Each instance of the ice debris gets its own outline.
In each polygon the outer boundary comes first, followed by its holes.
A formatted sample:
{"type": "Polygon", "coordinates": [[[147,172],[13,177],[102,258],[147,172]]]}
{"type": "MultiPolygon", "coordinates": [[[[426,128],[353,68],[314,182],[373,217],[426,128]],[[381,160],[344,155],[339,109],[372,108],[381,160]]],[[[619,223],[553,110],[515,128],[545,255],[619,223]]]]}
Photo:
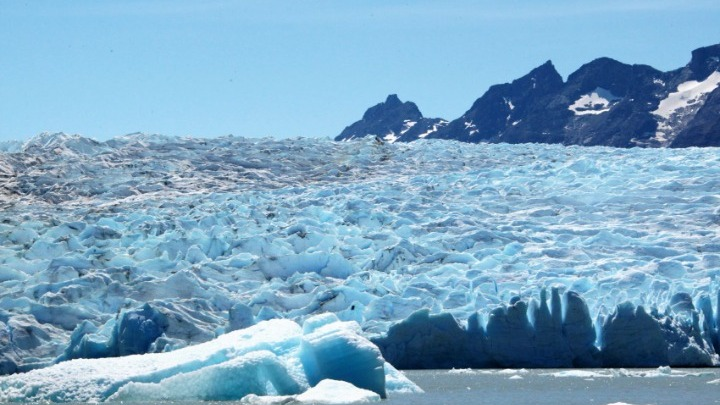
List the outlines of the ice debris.
{"type": "Polygon", "coordinates": [[[208,342],[166,353],[124,356],[115,358],[68,360],[46,368],[0,378],[0,402],[31,401],[75,402],[118,401],[225,400],[240,400],[250,395],[290,396],[300,402],[334,402],[342,390],[351,398],[366,402],[386,397],[388,392],[420,392],[419,388],[383,360],[378,349],[358,333],[360,329],[356,322],[341,322],[331,313],[307,320],[304,328],[289,320],[272,320],[226,334],[208,342]],[[386,374],[392,383],[386,385],[386,374]]]}
{"type": "Polygon", "coordinates": [[[272,405],[295,404],[336,405],[376,402],[381,400],[380,396],[374,392],[358,388],[346,382],[326,379],[299,395],[283,396],[258,396],[254,394],[250,394],[242,398],[240,404],[261,405],[272,405]]]}
{"type": "Polygon", "coordinates": [[[661,366],[656,369],[650,370],[630,370],[621,368],[617,369],[593,370],[574,370],[560,371],[542,374],[560,378],[581,378],[585,379],[592,378],[616,378],[620,377],[641,378],[673,378],[696,377],[704,375],[712,375],[712,373],[694,372],[690,372],[682,370],[674,370],[667,366],[661,366]]]}

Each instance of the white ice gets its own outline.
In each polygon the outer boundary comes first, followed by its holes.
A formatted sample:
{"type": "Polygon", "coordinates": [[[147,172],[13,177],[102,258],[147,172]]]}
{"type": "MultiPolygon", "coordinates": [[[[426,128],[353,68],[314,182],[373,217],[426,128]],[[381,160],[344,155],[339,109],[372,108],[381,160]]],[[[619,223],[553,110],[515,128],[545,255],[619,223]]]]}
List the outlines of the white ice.
{"type": "Polygon", "coordinates": [[[369,401],[385,397],[386,392],[419,392],[419,388],[391,367],[387,370],[393,382],[386,388],[384,362],[377,348],[359,334],[359,327],[354,323],[340,322],[334,315],[329,314],[307,320],[304,330],[297,323],[287,320],[274,320],[262,322],[252,327],[225,334],[211,341],[171,352],[100,359],[81,359],[68,361],[46,368],[22,374],[0,377],[0,402],[30,401],[77,402],[115,401],[222,400],[238,400],[248,395],[293,396],[300,402],[335,402],[344,391],[347,399],[369,401]],[[342,368],[335,367],[333,362],[341,362],[342,368]]]}
{"type": "Polygon", "coordinates": [[[702,103],[698,103],[720,85],[720,72],[715,71],[702,81],[687,81],[679,84],[675,92],[670,93],[665,99],[661,100],[657,108],[651,113],[657,116],[658,122],[658,127],[655,139],[663,145],[672,140],[674,134],[673,127],[674,129],[673,121],[686,120],[692,117],[702,103]]]}
{"type": "Polygon", "coordinates": [[[406,120],[405,120],[403,124],[403,128],[401,131],[401,135],[405,134],[408,131],[416,125],[417,123],[416,121],[406,120]]]}
{"type": "Polygon", "coordinates": [[[474,121],[469,121],[464,123],[466,131],[467,129],[468,131],[469,136],[471,136],[479,132],[476,125],[472,122],[474,121]]]}
{"type": "Polygon", "coordinates": [[[666,366],[663,366],[656,369],[648,370],[618,369],[594,370],[569,370],[541,374],[561,378],[602,378],[618,378],[622,377],[639,378],[673,378],[696,377],[702,375],[702,372],[687,372],[680,369],[672,369],[666,366]]]}
{"type": "Polygon", "coordinates": [[[716,89],[720,83],[720,72],[716,71],[702,81],[687,81],[679,84],[676,91],[669,94],[665,99],[661,100],[656,110],[651,113],[667,119],[671,117],[677,111],[697,102],[700,98],[716,89]]]}

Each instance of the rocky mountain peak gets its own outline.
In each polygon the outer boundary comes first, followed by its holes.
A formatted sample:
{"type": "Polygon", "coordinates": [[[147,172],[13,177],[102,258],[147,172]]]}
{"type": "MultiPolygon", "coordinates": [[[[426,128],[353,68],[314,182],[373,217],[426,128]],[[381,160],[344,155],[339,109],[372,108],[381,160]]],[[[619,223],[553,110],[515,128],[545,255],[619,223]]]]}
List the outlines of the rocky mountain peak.
{"type": "Polygon", "coordinates": [[[692,72],[692,78],[696,80],[701,80],[707,77],[714,71],[720,71],[720,44],[699,48],[693,51],[690,63],[689,62],[688,67],[692,72]]]}
{"type": "Polygon", "coordinates": [[[395,117],[403,117],[403,119],[413,119],[415,120],[423,118],[422,114],[416,104],[412,102],[402,102],[396,94],[389,94],[384,102],[376,105],[368,109],[363,116],[363,120],[378,120],[395,119],[395,117]]]}
{"type": "Polygon", "coordinates": [[[424,119],[414,103],[401,101],[392,93],[385,101],[367,110],[362,120],[349,127],[335,139],[344,140],[372,134],[389,141],[410,141],[420,138],[452,139],[465,142],[558,143],[569,145],[628,147],[649,147],[720,146],[720,72],[720,50],[719,44],[693,50],[690,64],[672,71],[663,72],[646,65],[624,63],[608,57],[601,57],[584,64],[564,81],[550,60],[533,69],[527,74],[509,83],[493,85],[460,117],[450,122],[424,119]]]}

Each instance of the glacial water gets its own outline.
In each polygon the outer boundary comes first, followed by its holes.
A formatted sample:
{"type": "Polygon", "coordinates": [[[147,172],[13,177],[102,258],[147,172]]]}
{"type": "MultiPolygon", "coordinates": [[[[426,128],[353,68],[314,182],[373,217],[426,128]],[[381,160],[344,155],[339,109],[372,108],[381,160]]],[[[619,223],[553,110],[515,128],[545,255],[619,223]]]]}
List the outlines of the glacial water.
{"type": "Polygon", "coordinates": [[[673,370],[669,375],[654,369],[612,370],[604,369],[582,370],[476,370],[465,373],[441,370],[406,371],[405,375],[425,390],[425,394],[413,394],[394,396],[385,402],[389,405],[402,405],[481,404],[485,405],[528,404],[542,405],[571,404],[595,404],[602,405],[613,404],[652,405],[673,404],[720,404],[719,385],[711,382],[720,378],[720,369],[691,369],[673,370]]]}
{"type": "MultiPolygon", "coordinates": [[[[396,394],[380,402],[381,405],[506,405],[529,404],[539,405],[576,404],[618,405],[709,404],[720,403],[718,392],[720,384],[712,382],[720,379],[720,369],[674,369],[668,374],[654,369],[610,370],[606,369],[578,370],[552,370],[535,369],[531,370],[474,370],[470,371],[426,370],[413,370],[403,372],[426,391],[421,394],[396,394]]],[[[219,402],[166,402],[166,404],[199,405],[239,405],[243,401],[219,402]]],[[[146,405],[150,402],[123,402],[123,405],[146,405]]]]}

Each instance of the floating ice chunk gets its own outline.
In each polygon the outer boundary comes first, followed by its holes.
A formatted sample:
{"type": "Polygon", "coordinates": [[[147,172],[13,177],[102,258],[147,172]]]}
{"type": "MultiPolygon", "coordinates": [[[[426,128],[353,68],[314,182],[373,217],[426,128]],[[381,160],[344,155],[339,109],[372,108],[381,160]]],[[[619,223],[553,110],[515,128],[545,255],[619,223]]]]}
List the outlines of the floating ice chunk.
{"type": "Polygon", "coordinates": [[[322,325],[335,315],[323,315],[320,322],[313,322],[307,333],[303,336],[300,353],[300,358],[307,375],[309,384],[314,385],[325,379],[336,379],[349,382],[358,387],[375,392],[383,398],[387,396],[385,381],[384,360],[378,348],[369,341],[359,336],[359,325],[353,322],[338,322],[322,325]]]}
{"type": "Polygon", "coordinates": [[[423,393],[424,391],[417,385],[410,380],[403,372],[398,370],[388,362],[384,362],[384,368],[386,380],[386,389],[389,394],[393,394],[400,393],[404,394],[409,393],[423,393]]]}
{"type": "Polygon", "coordinates": [[[109,397],[107,401],[182,401],[195,400],[208,401],[237,400],[249,394],[264,395],[287,395],[296,394],[301,391],[301,387],[276,355],[268,351],[260,350],[214,365],[188,372],[180,372],[155,383],[145,382],[131,382],[124,385],[114,394],[109,397]]]}
{"type": "MultiPolygon", "coordinates": [[[[313,386],[318,386],[305,397],[295,397],[300,402],[305,401],[335,403],[339,392],[347,388],[347,398],[362,401],[379,399],[386,396],[386,373],[390,382],[390,392],[418,392],[419,388],[393,368],[385,363],[376,347],[358,334],[359,326],[354,323],[339,322],[330,315],[314,320],[310,317],[311,332],[303,336],[301,327],[291,320],[272,320],[223,335],[212,341],[172,352],[98,359],[81,359],[66,361],[53,366],[21,374],[0,377],[0,402],[15,401],[93,402],[108,400],[134,401],[141,400],[238,400],[249,395],[297,395],[313,386]],[[346,383],[324,382],[328,379],[338,379],[346,383]],[[345,384],[350,383],[365,390],[345,384]]],[[[145,309],[127,316],[132,324],[135,318],[152,319],[152,312],[145,309]]],[[[94,330],[86,326],[88,333],[94,330]]]]}
{"type": "Polygon", "coordinates": [[[608,405],[636,405],[638,404],[634,404],[623,402],[615,402],[607,404],[608,405]]]}
{"type": "Polygon", "coordinates": [[[691,376],[695,377],[705,374],[712,375],[712,372],[708,373],[703,373],[687,372],[675,370],[668,366],[661,366],[653,370],[638,370],[616,369],[609,369],[600,371],[594,370],[570,370],[547,373],[542,374],[545,375],[562,378],[568,377],[573,378],[581,378],[585,379],[592,378],[619,378],[623,377],[636,378],[679,378],[691,376]]]}
{"type": "Polygon", "coordinates": [[[526,369],[503,369],[498,371],[497,370],[496,374],[505,375],[527,374],[530,372],[526,369]]]}
{"type": "Polygon", "coordinates": [[[345,404],[375,402],[380,401],[381,397],[376,393],[369,390],[358,388],[348,382],[329,379],[324,379],[315,386],[294,398],[300,403],[323,404],[345,404]]]}
{"type": "Polygon", "coordinates": [[[546,373],[545,375],[562,378],[567,377],[588,379],[589,378],[613,378],[615,374],[596,371],[582,370],[568,370],[566,371],[562,371],[550,373],[546,373]]]}
{"type": "Polygon", "coordinates": [[[334,404],[347,404],[377,402],[381,400],[380,396],[374,392],[358,388],[348,382],[326,379],[299,395],[285,396],[259,396],[255,394],[251,394],[242,398],[240,404],[261,405],[307,404],[331,405],[334,404]]]}
{"type": "Polygon", "coordinates": [[[469,368],[450,368],[452,369],[448,370],[448,373],[453,374],[475,374],[475,372],[473,369],[469,368]]]}

